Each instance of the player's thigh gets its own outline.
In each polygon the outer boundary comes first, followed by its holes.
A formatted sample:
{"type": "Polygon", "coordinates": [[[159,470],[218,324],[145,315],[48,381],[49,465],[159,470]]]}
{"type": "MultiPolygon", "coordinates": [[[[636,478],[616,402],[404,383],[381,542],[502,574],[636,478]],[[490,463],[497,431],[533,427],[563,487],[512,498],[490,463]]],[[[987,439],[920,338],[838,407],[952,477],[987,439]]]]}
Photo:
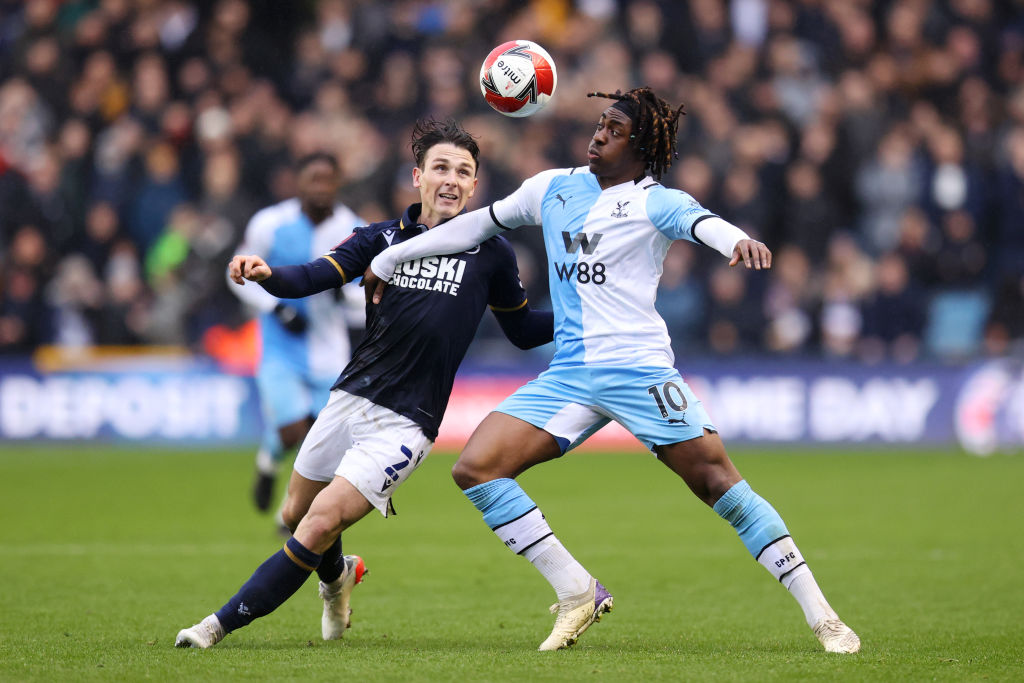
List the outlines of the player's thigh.
{"type": "Polygon", "coordinates": [[[609,421],[607,417],[598,413],[590,406],[585,376],[569,371],[549,370],[508,397],[485,418],[474,432],[453,469],[453,476],[462,489],[501,477],[514,478],[533,465],[558,457],[584,440],[609,421]]]}
{"type": "Polygon", "coordinates": [[[455,482],[464,489],[499,478],[514,478],[533,465],[562,456],[562,452],[555,439],[550,433],[519,418],[500,412],[491,412],[476,428],[457,459],[452,471],[455,482]]]}
{"type": "Polygon", "coordinates": [[[654,453],[657,446],[687,441],[701,437],[706,431],[715,432],[715,428],[701,402],[674,368],[608,368],[595,374],[595,396],[600,408],[612,416],[654,453]]]}
{"type": "Polygon", "coordinates": [[[300,372],[284,363],[276,362],[264,362],[259,368],[256,378],[262,409],[267,423],[278,429],[306,419],[311,413],[311,396],[305,381],[300,372]]]}

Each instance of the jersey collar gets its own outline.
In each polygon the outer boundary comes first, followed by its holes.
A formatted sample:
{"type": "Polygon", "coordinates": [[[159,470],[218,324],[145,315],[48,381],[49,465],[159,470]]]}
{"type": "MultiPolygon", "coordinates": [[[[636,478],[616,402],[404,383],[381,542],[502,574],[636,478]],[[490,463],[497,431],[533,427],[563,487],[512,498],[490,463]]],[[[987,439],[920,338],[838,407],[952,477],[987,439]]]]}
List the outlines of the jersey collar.
{"type": "Polygon", "coordinates": [[[422,210],[422,203],[415,203],[408,206],[400,220],[400,231],[415,226],[420,226],[417,219],[419,218],[422,210]]]}
{"type": "MultiPolygon", "coordinates": [[[[428,229],[425,225],[419,222],[418,219],[422,211],[422,203],[418,202],[410,205],[405,211],[399,223],[400,230],[404,230],[411,227],[417,227],[421,228],[421,232],[428,229]]],[[[466,213],[468,210],[465,206],[459,215],[466,213]]],[[[446,219],[443,223],[451,219],[446,219]]]]}
{"type": "Polygon", "coordinates": [[[641,185],[646,185],[650,182],[654,182],[652,177],[648,175],[641,175],[641,176],[607,188],[602,191],[604,193],[618,193],[630,190],[641,185]]]}

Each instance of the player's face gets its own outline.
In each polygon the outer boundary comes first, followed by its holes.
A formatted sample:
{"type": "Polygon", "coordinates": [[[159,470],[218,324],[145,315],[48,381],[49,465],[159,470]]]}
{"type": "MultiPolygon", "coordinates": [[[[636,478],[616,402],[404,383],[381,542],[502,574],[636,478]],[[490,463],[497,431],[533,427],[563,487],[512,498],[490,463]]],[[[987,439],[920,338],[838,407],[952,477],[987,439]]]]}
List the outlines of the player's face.
{"type": "Polygon", "coordinates": [[[340,183],[339,174],[329,162],[322,160],[316,160],[306,165],[300,172],[297,178],[297,190],[300,201],[303,205],[317,210],[324,211],[333,207],[340,183]]]}
{"type": "Polygon", "coordinates": [[[635,178],[644,172],[644,161],[631,143],[632,121],[625,113],[611,106],[602,113],[588,149],[588,163],[590,171],[597,176],[603,187],[608,187],[635,178]]]}
{"type": "Polygon", "coordinates": [[[413,186],[419,189],[422,205],[420,221],[430,227],[461,212],[473,194],[477,184],[476,163],[468,150],[449,143],[440,143],[431,147],[425,155],[422,169],[418,167],[413,169],[413,186]]]}

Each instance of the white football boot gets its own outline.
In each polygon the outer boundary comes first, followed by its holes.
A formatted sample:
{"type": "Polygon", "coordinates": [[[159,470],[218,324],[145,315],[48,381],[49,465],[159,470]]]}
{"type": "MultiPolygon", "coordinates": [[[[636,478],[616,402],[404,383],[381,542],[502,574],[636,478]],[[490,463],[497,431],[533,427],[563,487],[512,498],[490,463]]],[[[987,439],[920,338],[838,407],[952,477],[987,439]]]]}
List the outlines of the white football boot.
{"type": "Polygon", "coordinates": [[[597,579],[591,578],[589,591],[552,605],[550,612],[557,613],[554,627],[547,639],[540,644],[538,651],[549,651],[567,648],[573,645],[582,634],[595,622],[600,620],[602,614],[611,611],[613,604],[613,597],[597,579]]]}
{"type": "Polygon", "coordinates": [[[345,630],[350,626],[351,617],[350,599],[354,586],[361,583],[367,571],[365,564],[360,556],[352,555],[343,556],[344,569],[339,578],[329,584],[319,582],[319,596],[324,602],[324,607],[322,619],[322,636],[324,640],[333,640],[342,638],[345,630]]]}
{"type": "Polygon", "coordinates": [[[861,645],[860,640],[856,633],[837,617],[833,618],[826,617],[818,621],[813,628],[814,634],[821,643],[826,651],[832,653],[855,653],[859,651],[861,645]]]}
{"type": "Polygon", "coordinates": [[[175,647],[184,648],[192,647],[203,649],[209,648],[222,640],[226,634],[216,615],[211,614],[199,623],[189,628],[179,631],[175,641],[175,647]]]}

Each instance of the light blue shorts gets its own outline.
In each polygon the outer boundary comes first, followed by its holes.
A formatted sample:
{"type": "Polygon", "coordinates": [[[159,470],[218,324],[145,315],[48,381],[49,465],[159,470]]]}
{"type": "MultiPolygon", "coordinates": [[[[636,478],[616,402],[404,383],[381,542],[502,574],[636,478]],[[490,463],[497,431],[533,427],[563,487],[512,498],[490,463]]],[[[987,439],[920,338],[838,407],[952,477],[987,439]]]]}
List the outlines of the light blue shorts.
{"type": "Polygon", "coordinates": [[[704,430],[717,431],[701,403],[676,369],[656,367],[573,366],[551,368],[519,389],[497,406],[495,410],[523,420],[552,434],[564,453],[576,446],[613,419],[622,425],[648,448],[689,440],[703,435],[704,430]]]}
{"type": "Polygon", "coordinates": [[[335,377],[312,377],[285,363],[265,360],[260,366],[257,373],[256,380],[265,421],[266,427],[276,429],[303,419],[308,416],[315,418],[327,403],[335,377]]]}

